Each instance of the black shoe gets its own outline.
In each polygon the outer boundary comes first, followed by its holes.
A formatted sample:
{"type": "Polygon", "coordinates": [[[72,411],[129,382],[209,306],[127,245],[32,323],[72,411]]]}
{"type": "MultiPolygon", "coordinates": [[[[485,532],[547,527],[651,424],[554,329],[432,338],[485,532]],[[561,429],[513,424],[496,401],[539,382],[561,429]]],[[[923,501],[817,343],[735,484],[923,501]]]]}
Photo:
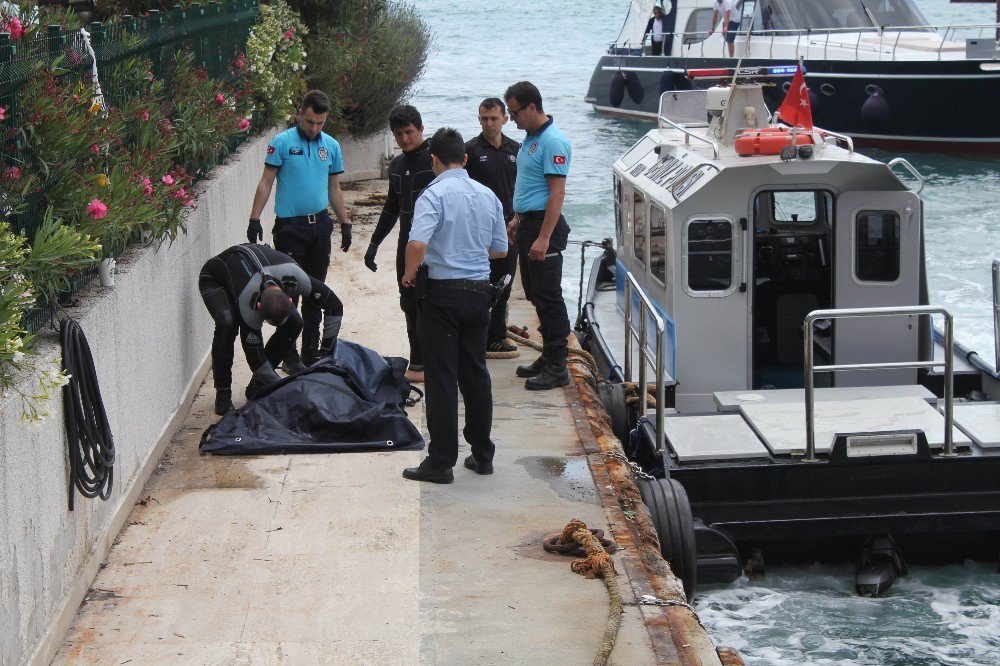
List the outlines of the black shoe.
{"type": "Polygon", "coordinates": [[[492,462],[486,463],[482,463],[477,460],[474,455],[469,455],[464,462],[464,466],[480,475],[488,475],[493,474],[494,471],[492,462]]]}
{"type": "Polygon", "coordinates": [[[508,353],[518,351],[518,347],[504,339],[499,339],[487,343],[487,352],[500,353],[508,353]]]}
{"type": "Polygon", "coordinates": [[[258,393],[262,390],[267,387],[267,385],[254,379],[251,379],[244,392],[245,396],[248,400],[252,400],[256,398],[258,393]]]}
{"type": "Polygon", "coordinates": [[[559,387],[566,386],[569,382],[569,375],[565,366],[560,366],[551,364],[547,364],[545,368],[538,374],[526,380],[525,387],[528,390],[548,390],[559,387]]]}
{"type": "Polygon", "coordinates": [[[428,461],[429,459],[425,458],[418,467],[406,468],[402,472],[403,477],[411,480],[424,481],[441,484],[449,484],[454,482],[453,472],[451,468],[444,470],[438,470],[431,467],[428,461]]]}
{"type": "Polygon", "coordinates": [[[282,362],[281,366],[284,371],[289,374],[293,374],[307,369],[307,367],[299,356],[298,352],[293,347],[286,355],[282,362]]]}
{"type": "Polygon", "coordinates": [[[541,356],[529,365],[519,365],[516,369],[516,376],[523,378],[527,378],[534,377],[543,371],[547,364],[547,362],[544,356],[541,356]]]}
{"type": "Polygon", "coordinates": [[[214,410],[217,415],[223,416],[234,409],[234,405],[232,401],[232,389],[216,390],[215,406],[214,410]]]}

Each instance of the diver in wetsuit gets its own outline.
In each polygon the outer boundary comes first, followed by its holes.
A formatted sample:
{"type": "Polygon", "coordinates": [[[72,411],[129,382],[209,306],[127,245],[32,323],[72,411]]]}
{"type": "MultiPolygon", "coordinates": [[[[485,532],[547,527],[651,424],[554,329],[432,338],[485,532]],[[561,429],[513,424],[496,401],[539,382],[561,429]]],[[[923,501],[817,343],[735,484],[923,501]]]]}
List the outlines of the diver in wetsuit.
{"type": "Polygon", "coordinates": [[[415,203],[423,191],[435,177],[432,167],[432,161],[428,142],[423,139],[422,119],[417,109],[408,105],[399,105],[391,111],[389,119],[390,129],[403,152],[392,160],[389,167],[389,186],[388,195],[364,258],[365,265],[374,272],[377,268],[375,260],[378,247],[392,230],[398,218],[400,227],[397,245],[396,262],[397,283],[400,293],[400,306],[405,316],[410,349],[408,379],[415,382],[423,382],[423,357],[417,337],[417,306],[414,288],[403,286],[402,282],[405,266],[405,251],[411,228],[415,203]]]}
{"type": "Polygon", "coordinates": [[[215,411],[220,416],[233,409],[231,385],[235,338],[238,332],[253,377],[246,391],[247,397],[252,398],[256,392],[280,380],[274,368],[285,356],[302,330],[302,317],[292,306],[292,299],[298,297],[311,301],[324,311],[324,326],[320,350],[322,355],[329,354],[339,333],[343,314],[343,304],[332,290],[320,281],[307,275],[292,258],[268,246],[255,244],[244,244],[231,247],[206,262],[199,275],[199,291],[215,323],[212,351],[213,378],[216,390],[215,411]],[[265,321],[277,328],[265,346],[261,328],[265,321]]]}

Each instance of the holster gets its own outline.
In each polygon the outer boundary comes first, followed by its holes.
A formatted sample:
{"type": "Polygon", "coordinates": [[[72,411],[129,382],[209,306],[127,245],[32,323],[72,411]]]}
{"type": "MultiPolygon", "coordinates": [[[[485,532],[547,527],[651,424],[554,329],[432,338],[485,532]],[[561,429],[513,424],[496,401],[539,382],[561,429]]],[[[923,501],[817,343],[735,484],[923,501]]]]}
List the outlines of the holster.
{"type": "Polygon", "coordinates": [[[427,292],[429,269],[426,264],[421,264],[418,268],[415,280],[415,297],[418,299],[423,299],[427,297],[427,292]]]}
{"type": "Polygon", "coordinates": [[[497,283],[492,285],[492,291],[489,302],[489,307],[491,311],[497,304],[501,298],[503,293],[512,280],[512,276],[509,274],[505,274],[499,279],[497,283]]]}

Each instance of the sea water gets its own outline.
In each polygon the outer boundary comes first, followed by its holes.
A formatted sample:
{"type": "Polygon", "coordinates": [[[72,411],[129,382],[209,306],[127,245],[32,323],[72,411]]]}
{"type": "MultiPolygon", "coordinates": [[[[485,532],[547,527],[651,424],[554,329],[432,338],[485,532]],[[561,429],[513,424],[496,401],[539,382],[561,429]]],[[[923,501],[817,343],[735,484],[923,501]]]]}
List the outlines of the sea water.
{"type": "MultiPolygon", "coordinates": [[[[600,117],[583,101],[594,66],[617,35],[630,5],[627,0],[561,3],[539,1],[471,2],[464,0],[420,0],[416,6],[435,34],[435,44],[422,79],[417,84],[411,101],[422,112],[428,135],[440,126],[452,126],[470,139],[480,131],[476,118],[478,104],[484,97],[500,97],[509,84],[522,80],[534,81],[543,95],[544,107],[573,143],[573,156],[564,211],[573,230],[570,240],[599,240],[614,233],[611,164],[652,126],[646,123],[600,117]]],[[[1000,664],[1000,578],[994,565],[970,564],[947,567],[914,567],[881,599],[856,598],[852,566],[772,567],[763,582],[741,581],[730,586],[700,590],[694,604],[716,643],[736,647],[750,664],[1000,664]]],[[[898,154],[909,160],[927,180],[922,196],[925,202],[927,268],[931,303],[947,306],[956,317],[956,338],[993,361],[990,264],[1000,253],[1000,159],[952,157],[932,154],[898,154]]],[[[993,4],[951,4],[945,0],[916,0],[932,24],[988,23],[993,21],[993,4]]],[[[563,285],[572,318],[576,316],[580,263],[578,244],[567,251],[563,285]]],[[[987,113],[997,118],[996,109],[978,109],[975,100],[936,100],[932,104],[959,103],[956,113],[987,113]]],[[[886,162],[897,154],[873,150],[867,154],[886,162]]],[[[520,141],[524,134],[511,123],[504,130],[520,141]]]]}

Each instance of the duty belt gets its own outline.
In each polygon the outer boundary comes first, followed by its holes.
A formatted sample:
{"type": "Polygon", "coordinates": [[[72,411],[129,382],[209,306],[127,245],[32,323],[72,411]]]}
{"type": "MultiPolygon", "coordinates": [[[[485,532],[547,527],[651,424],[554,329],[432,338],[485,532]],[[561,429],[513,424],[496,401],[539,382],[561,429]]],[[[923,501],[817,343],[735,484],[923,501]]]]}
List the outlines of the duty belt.
{"type": "Polygon", "coordinates": [[[428,279],[427,283],[429,289],[435,289],[439,288],[454,289],[469,291],[491,297],[493,296],[494,287],[489,281],[483,280],[457,279],[428,279]]]}
{"type": "Polygon", "coordinates": [[[541,210],[539,211],[528,211],[517,213],[519,220],[529,221],[542,220],[544,219],[545,211],[541,210]]]}
{"type": "Polygon", "coordinates": [[[309,224],[313,224],[319,221],[324,221],[329,218],[329,210],[323,210],[316,213],[301,216],[283,217],[276,217],[276,222],[300,222],[309,224]]]}

